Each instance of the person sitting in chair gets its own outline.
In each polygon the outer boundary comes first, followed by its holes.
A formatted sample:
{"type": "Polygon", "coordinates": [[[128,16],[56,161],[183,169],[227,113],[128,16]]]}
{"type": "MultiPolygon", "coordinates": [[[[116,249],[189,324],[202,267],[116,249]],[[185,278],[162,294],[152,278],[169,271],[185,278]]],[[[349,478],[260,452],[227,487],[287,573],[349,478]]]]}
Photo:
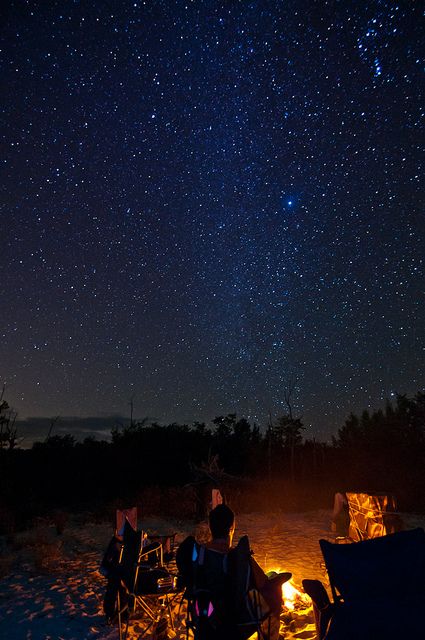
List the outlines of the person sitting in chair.
{"type": "MultiPolygon", "coordinates": [[[[270,626],[266,636],[270,640],[275,640],[279,639],[280,616],[282,601],[282,584],[291,578],[292,574],[288,573],[279,574],[270,579],[252,556],[252,552],[247,548],[253,585],[267,604],[270,614],[270,626]]],[[[211,540],[205,545],[205,549],[224,555],[228,554],[230,568],[237,562],[232,556],[232,549],[234,553],[245,539],[243,537],[236,548],[232,548],[233,537],[235,529],[235,514],[226,504],[218,504],[209,514],[209,526],[211,534],[211,540]]],[[[190,590],[195,581],[196,566],[193,561],[196,542],[192,535],[182,542],[177,553],[176,560],[179,571],[182,578],[183,585],[190,590]]],[[[222,631],[217,637],[224,638],[222,631]]]]}

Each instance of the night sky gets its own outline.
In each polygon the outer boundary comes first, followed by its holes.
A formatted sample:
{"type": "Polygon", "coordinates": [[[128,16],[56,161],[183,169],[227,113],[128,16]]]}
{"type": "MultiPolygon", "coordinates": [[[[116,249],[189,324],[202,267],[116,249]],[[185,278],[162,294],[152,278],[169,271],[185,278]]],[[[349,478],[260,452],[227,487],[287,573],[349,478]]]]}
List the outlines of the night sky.
{"type": "Polygon", "coordinates": [[[396,392],[412,394],[424,389],[425,334],[424,275],[425,237],[422,156],[424,26],[420,2],[271,0],[59,1],[3,2],[1,22],[1,173],[0,378],[7,382],[6,398],[22,417],[129,415],[129,401],[133,397],[135,418],[151,417],[161,422],[205,420],[233,411],[265,426],[269,410],[274,418],[284,411],[283,395],[289,381],[296,380],[293,412],[304,417],[305,436],[326,439],[340,427],[350,412],[379,408],[396,392]]]}

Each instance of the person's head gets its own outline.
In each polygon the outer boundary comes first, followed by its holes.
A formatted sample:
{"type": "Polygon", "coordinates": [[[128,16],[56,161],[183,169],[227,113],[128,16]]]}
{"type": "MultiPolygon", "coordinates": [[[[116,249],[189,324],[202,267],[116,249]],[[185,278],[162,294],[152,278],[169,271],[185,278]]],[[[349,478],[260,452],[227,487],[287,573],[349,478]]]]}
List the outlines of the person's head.
{"type": "Polygon", "coordinates": [[[234,531],[235,517],[233,512],[226,504],[218,504],[209,514],[209,525],[213,539],[225,538],[229,537],[232,539],[234,531]]]}

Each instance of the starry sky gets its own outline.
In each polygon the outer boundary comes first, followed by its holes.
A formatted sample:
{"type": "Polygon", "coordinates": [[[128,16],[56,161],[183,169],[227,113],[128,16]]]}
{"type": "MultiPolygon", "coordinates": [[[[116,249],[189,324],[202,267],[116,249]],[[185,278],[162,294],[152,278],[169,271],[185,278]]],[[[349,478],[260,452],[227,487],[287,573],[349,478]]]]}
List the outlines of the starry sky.
{"type": "Polygon", "coordinates": [[[1,4],[1,174],[0,379],[7,381],[6,398],[22,418],[60,415],[96,418],[128,414],[132,398],[135,418],[151,417],[161,422],[208,420],[229,411],[265,425],[269,410],[274,417],[284,412],[284,390],[294,381],[293,410],[304,419],[306,437],[329,438],[352,412],[379,408],[396,392],[412,394],[424,389],[425,334],[424,275],[425,239],[423,173],[423,16],[419,2],[295,0],[132,0],[21,0],[1,4]]]}

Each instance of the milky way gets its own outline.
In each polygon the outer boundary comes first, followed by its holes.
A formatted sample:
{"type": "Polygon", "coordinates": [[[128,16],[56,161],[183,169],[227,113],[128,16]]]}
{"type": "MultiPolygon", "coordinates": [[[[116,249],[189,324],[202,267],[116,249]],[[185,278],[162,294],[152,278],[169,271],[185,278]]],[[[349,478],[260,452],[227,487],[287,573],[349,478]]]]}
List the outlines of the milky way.
{"type": "Polygon", "coordinates": [[[290,381],[295,381],[294,409],[307,426],[306,435],[323,439],[336,431],[350,412],[379,407],[396,392],[412,394],[423,388],[425,344],[424,277],[425,237],[422,176],[423,120],[423,27],[420,3],[295,1],[69,1],[8,2],[1,33],[2,113],[0,376],[7,381],[7,398],[21,416],[128,414],[131,397],[138,417],[151,416],[162,422],[204,420],[232,411],[264,424],[269,411],[276,416],[284,410],[283,393],[290,381]]]}

